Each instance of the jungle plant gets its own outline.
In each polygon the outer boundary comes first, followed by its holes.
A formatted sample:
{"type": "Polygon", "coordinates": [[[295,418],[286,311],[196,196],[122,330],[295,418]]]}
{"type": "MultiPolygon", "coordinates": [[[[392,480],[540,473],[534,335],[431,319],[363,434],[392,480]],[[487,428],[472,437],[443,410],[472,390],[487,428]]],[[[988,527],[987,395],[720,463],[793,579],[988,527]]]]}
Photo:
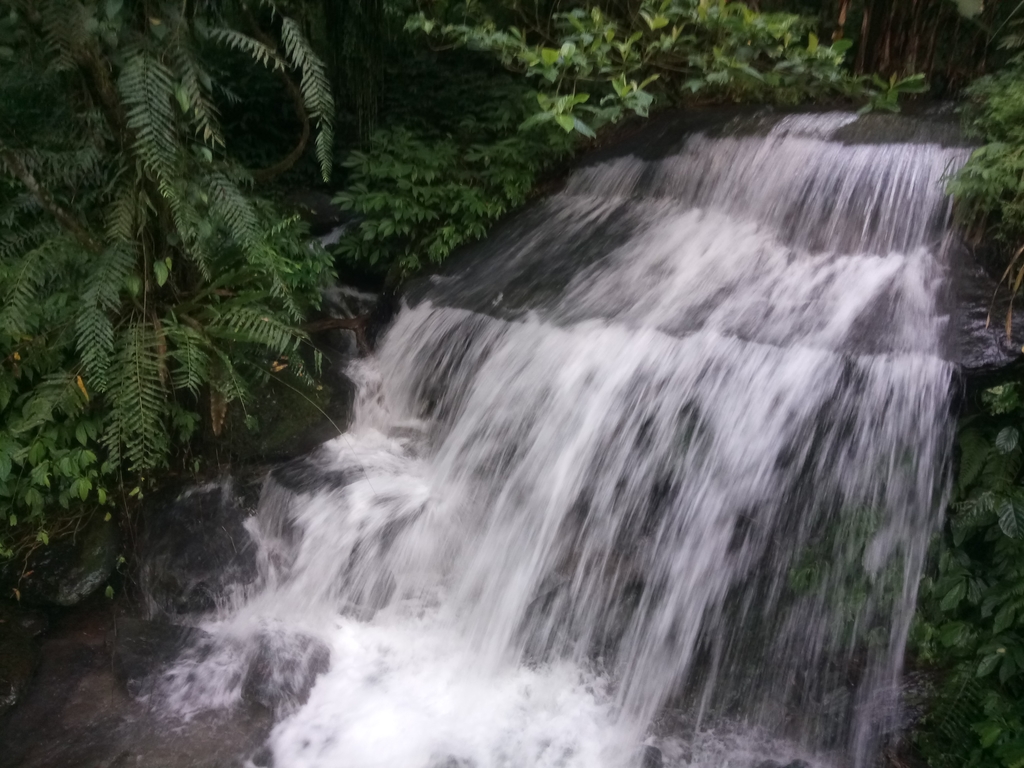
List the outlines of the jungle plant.
{"type": "Polygon", "coordinates": [[[977,410],[963,419],[959,430],[960,468],[954,491],[955,500],[946,531],[940,543],[937,573],[923,582],[918,620],[913,634],[919,661],[943,669],[943,680],[927,719],[919,728],[918,741],[930,765],[940,768],[995,766],[1014,768],[1024,767],[1024,475],[1024,404],[1022,384],[1012,381],[981,392],[977,410]]]}
{"type": "Polygon", "coordinates": [[[449,18],[470,16],[472,23],[450,23],[421,14],[411,19],[408,27],[428,34],[440,45],[458,45],[493,53],[507,69],[523,74],[536,84],[538,108],[526,125],[552,122],[566,131],[593,136],[596,129],[629,113],[645,116],[657,98],[675,104],[713,100],[796,104],[813,97],[859,96],[876,92],[870,80],[851,77],[842,67],[850,41],[841,39],[826,45],[816,36],[812,19],[788,13],[758,13],[741,3],[722,0],[640,0],[626,17],[586,3],[543,19],[523,18],[524,25],[502,29],[473,2],[447,13],[449,18]]]}
{"type": "MultiPolygon", "coordinates": [[[[333,103],[322,65],[296,22],[269,4],[50,0],[0,1],[0,426],[0,513],[7,550],[29,519],[44,537],[51,513],[78,504],[106,504],[116,488],[128,488],[170,460],[174,448],[193,437],[203,420],[218,434],[230,403],[244,404],[252,385],[267,376],[272,363],[304,342],[300,324],[331,268],[327,254],[307,244],[302,226],[253,193],[253,173],[233,160],[219,118],[219,104],[240,97],[209,63],[212,54],[242,56],[287,78],[316,133],[316,152],[323,175],[330,173],[333,103]]],[[[307,381],[311,373],[295,361],[291,369],[307,381]]]]}
{"type": "Polygon", "coordinates": [[[496,219],[526,201],[543,169],[570,152],[574,141],[562,131],[547,129],[519,131],[518,127],[532,112],[532,94],[525,86],[501,75],[464,76],[473,85],[456,120],[446,126],[442,119],[425,124],[414,115],[391,114],[398,126],[375,132],[366,148],[353,151],[342,164],[348,171],[348,187],[334,198],[344,208],[359,214],[359,222],[340,238],[336,251],[342,259],[365,263],[385,271],[391,283],[428,265],[439,265],[457,246],[482,238],[496,219]]]}

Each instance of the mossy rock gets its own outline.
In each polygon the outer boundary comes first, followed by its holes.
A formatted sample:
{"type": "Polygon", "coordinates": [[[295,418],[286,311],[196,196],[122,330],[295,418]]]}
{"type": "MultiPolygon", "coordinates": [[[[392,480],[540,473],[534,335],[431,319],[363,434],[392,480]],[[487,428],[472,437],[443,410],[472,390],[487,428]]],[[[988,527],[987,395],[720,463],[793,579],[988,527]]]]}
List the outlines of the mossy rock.
{"type": "Polygon", "coordinates": [[[115,521],[105,519],[104,513],[96,512],[74,531],[34,550],[24,565],[20,562],[7,562],[0,570],[0,581],[6,593],[16,589],[23,602],[68,606],[75,605],[104,586],[107,582],[116,565],[120,547],[120,533],[115,521]]]}
{"type": "Polygon", "coordinates": [[[216,444],[218,452],[226,451],[232,460],[239,463],[283,461],[307,453],[320,444],[337,436],[348,426],[355,387],[343,376],[335,375],[316,389],[304,389],[296,382],[273,379],[259,390],[244,411],[238,407],[231,409],[222,436],[216,444]]]}

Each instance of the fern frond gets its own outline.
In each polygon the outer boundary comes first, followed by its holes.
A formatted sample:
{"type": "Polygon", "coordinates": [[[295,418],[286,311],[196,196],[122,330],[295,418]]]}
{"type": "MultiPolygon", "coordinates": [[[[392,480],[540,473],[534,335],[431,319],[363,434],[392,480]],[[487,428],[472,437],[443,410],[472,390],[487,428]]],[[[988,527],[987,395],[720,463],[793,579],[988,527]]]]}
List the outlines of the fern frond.
{"type": "Polygon", "coordinates": [[[197,330],[181,323],[172,315],[164,320],[164,330],[170,349],[168,356],[176,364],[172,370],[172,382],[175,390],[187,390],[198,398],[202,386],[210,380],[210,359],[205,347],[207,343],[202,334],[197,330]]]}
{"type": "Polygon", "coordinates": [[[81,44],[87,25],[86,9],[79,3],[71,3],[64,0],[46,0],[40,7],[45,43],[55,55],[49,66],[55,71],[71,71],[76,67],[74,51],[81,44]]]}
{"type": "Polygon", "coordinates": [[[297,347],[306,335],[294,327],[281,321],[272,313],[264,309],[245,306],[230,306],[211,326],[211,332],[225,339],[258,345],[277,355],[288,353],[297,347]]]}
{"type": "Polygon", "coordinates": [[[19,228],[11,227],[0,233],[0,259],[11,260],[23,253],[37,246],[46,239],[59,233],[59,228],[49,220],[45,220],[40,223],[26,228],[19,228]]]}
{"type": "Polygon", "coordinates": [[[116,378],[109,391],[111,406],[110,419],[103,441],[113,461],[127,461],[133,471],[144,471],[164,464],[170,447],[164,420],[167,408],[166,395],[161,374],[161,364],[156,334],[149,323],[135,320],[121,336],[117,357],[116,378]]]}
{"type": "Polygon", "coordinates": [[[186,98],[192,117],[192,123],[196,134],[201,135],[203,141],[215,146],[225,146],[218,119],[219,114],[215,105],[210,99],[208,94],[212,89],[212,82],[195,57],[191,48],[185,45],[180,45],[175,50],[175,63],[181,78],[181,88],[186,98]]]}
{"type": "Polygon", "coordinates": [[[251,253],[260,235],[259,224],[256,213],[249,199],[224,173],[214,172],[209,179],[209,191],[208,195],[211,217],[223,224],[229,235],[242,249],[247,255],[251,253]]]}
{"type": "Polygon", "coordinates": [[[133,242],[139,233],[141,223],[144,219],[144,205],[146,200],[143,192],[132,183],[128,182],[120,185],[114,193],[113,198],[106,211],[106,235],[109,240],[116,242],[128,243],[133,242]]]}
{"type": "Polygon", "coordinates": [[[118,78],[118,90],[127,108],[127,124],[135,138],[135,149],[143,165],[158,179],[166,179],[171,176],[178,148],[173,102],[175,89],[174,77],[169,69],[142,49],[136,49],[127,59],[118,78]]]}
{"type": "Polygon", "coordinates": [[[76,323],[77,348],[92,388],[99,392],[106,391],[108,384],[107,375],[114,348],[114,329],[111,316],[118,306],[120,291],[135,264],[135,255],[131,248],[123,246],[108,249],[103,255],[94,261],[94,269],[87,279],[76,323]]]}
{"type": "Polygon", "coordinates": [[[335,108],[334,101],[324,62],[318,57],[296,21],[289,17],[283,17],[281,35],[287,57],[290,63],[301,72],[300,88],[307,111],[314,120],[318,130],[316,141],[316,152],[324,182],[329,180],[332,163],[333,123],[335,108]]]}
{"type": "Polygon", "coordinates": [[[0,283],[10,286],[3,298],[3,305],[0,309],[0,331],[12,336],[24,336],[31,331],[29,320],[35,315],[34,306],[40,299],[42,290],[50,275],[59,273],[59,266],[65,259],[79,257],[82,251],[76,242],[67,237],[56,236],[45,240],[37,247],[28,252],[16,263],[3,266],[0,283]]]}
{"type": "Polygon", "coordinates": [[[248,35],[229,28],[216,28],[210,31],[211,39],[239,52],[246,53],[259,63],[272,70],[284,70],[284,63],[277,51],[248,35]]]}

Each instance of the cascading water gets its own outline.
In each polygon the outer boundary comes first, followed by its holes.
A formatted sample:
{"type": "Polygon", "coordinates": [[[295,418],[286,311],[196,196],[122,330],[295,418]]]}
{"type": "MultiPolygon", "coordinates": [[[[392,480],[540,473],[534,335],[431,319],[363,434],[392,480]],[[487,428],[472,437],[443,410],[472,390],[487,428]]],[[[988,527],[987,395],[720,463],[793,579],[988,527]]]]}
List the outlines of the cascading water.
{"type": "Polygon", "coordinates": [[[965,160],[966,150],[934,144],[847,144],[830,138],[856,118],[834,114],[783,118],[759,137],[693,135],[665,159],[619,158],[578,170],[564,190],[487,244],[489,254],[451,277],[436,278],[398,316],[377,355],[354,366],[359,395],[353,428],[310,458],[270,476],[253,530],[261,555],[262,579],[205,626],[212,638],[168,671],[162,691],[167,705],[186,715],[263,691],[280,713],[269,743],[276,768],[315,766],[612,768],[639,764],[643,740],[661,745],[666,764],[748,768],[767,758],[867,767],[896,713],[895,692],[925,548],[940,519],[949,446],[951,364],[946,358],[944,173],[965,160]],[[315,671],[323,671],[303,704],[298,691],[315,671]]]}

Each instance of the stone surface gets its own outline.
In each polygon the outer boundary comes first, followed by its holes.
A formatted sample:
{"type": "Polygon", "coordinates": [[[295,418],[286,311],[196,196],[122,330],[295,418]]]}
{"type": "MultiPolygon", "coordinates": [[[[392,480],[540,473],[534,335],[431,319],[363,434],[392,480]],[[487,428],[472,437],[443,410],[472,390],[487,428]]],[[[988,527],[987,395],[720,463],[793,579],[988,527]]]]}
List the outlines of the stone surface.
{"type": "Polygon", "coordinates": [[[131,618],[118,618],[106,637],[106,646],[111,655],[111,669],[118,680],[132,696],[136,696],[147,692],[163,667],[175,660],[188,643],[195,641],[205,633],[195,628],[162,622],[131,618]]]}
{"type": "Polygon", "coordinates": [[[172,489],[146,500],[141,510],[137,549],[139,583],[150,618],[163,618],[172,622],[179,617],[213,610],[232,585],[249,583],[256,575],[255,548],[245,525],[258,500],[261,477],[238,481],[228,477],[220,481],[182,490],[172,489]]]}
{"type": "Polygon", "coordinates": [[[267,634],[259,638],[248,667],[242,690],[243,701],[264,707],[280,715],[290,712],[305,703],[318,676],[328,670],[330,662],[330,650],[322,642],[307,636],[294,636],[280,637],[267,634]]]}
{"type": "Polygon", "coordinates": [[[39,660],[39,651],[37,637],[45,631],[47,624],[45,615],[25,609],[19,605],[5,600],[0,603],[0,718],[22,699],[31,682],[39,660]]]}
{"type": "Polygon", "coordinates": [[[0,569],[0,584],[5,594],[15,590],[22,601],[29,604],[74,605],[106,585],[116,565],[120,547],[120,532],[115,522],[104,520],[104,515],[97,513],[83,522],[73,531],[59,538],[53,538],[48,545],[40,546],[29,555],[27,562],[10,562],[0,569]]]}
{"type": "Polygon", "coordinates": [[[265,742],[272,723],[268,711],[245,707],[236,711],[206,713],[187,722],[174,720],[129,695],[115,674],[108,639],[114,631],[116,605],[100,594],[54,617],[54,625],[42,641],[41,660],[30,688],[18,706],[0,718],[0,764],[5,768],[112,768],[144,766],[155,768],[239,768],[265,742]]]}
{"type": "Polygon", "coordinates": [[[642,749],[640,762],[641,768],[663,768],[663,756],[661,750],[656,747],[649,745],[645,745],[642,749]]]}
{"type": "Polygon", "coordinates": [[[998,289],[995,280],[964,250],[953,254],[954,264],[952,282],[955,288],[951,313],[952,328],[950,357],[958,362],[967,376],[982,376],[999,371],[1021,360],[1024,337],[1019,319],[1008,338],[1005,328],[1005,320],[1009,305],[1009,293],[1004,289],[998,289]]]}

